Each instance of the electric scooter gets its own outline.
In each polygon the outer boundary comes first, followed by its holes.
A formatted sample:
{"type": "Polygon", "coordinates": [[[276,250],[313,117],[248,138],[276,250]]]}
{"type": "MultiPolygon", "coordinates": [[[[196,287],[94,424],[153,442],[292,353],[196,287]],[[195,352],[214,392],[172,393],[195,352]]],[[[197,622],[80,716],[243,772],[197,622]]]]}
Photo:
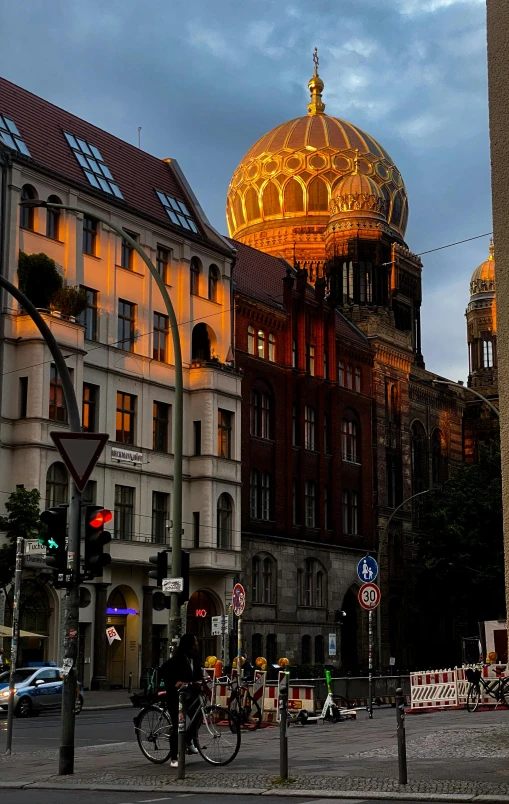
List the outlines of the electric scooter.
{"type": "Polygon", "coordinates": [[[337,723],[344,719],[352,718],[356,718],[356,710],[347,707],[343,707],[333,700],[331,685],[331,672],[326,669],[325,674],[327,686],[327,696],[324,702],[321,712],[317,714],[311,714],[306,710],[301,710],[296,719],[302,724],[310,722],[326,721],[332,723],[337,723]]]}

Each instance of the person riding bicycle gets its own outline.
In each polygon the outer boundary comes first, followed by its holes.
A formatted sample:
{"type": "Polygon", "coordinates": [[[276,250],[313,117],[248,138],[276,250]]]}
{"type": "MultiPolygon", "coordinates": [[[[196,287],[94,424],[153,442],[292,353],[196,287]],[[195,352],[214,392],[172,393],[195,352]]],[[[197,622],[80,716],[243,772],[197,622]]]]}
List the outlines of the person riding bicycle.
{"type": "MultiPolygon", "coordinates": [[[[188,691],[188,700],[187,704],[188,710],[199,694],[200,688],[197,682],[203,682],[203,673],[199,657],[199,644],[194,634],[186,633],[181,638],[174,655],[159,668],[160,678],[164,683],[167,695],[167,705],[173,728],[170,735],[171,767],[178,767],[178,723],[179,689],[185,684],[189,684],[188,691]]],[[[188,753],[198,753],[195,743],[196,727],[189,736],[188,753]]]]}
{"type": "Polygon", "coordinates": [[[242,657],[244,660],[242,664],[242,673],[243,681],[247,683],[253,682],[254,678],[254,669],[252,665],[247,656],[247,651],[242,651],[242,657]]]}

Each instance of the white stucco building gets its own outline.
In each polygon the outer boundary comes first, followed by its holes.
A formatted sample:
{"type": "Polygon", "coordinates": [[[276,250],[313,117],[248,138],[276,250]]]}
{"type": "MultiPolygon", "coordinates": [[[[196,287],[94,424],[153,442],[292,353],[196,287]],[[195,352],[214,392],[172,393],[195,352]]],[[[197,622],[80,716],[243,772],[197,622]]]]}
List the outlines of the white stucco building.
{"type": "MultiPolygon", "coordinates": [[[[210,616],[225,613],[234,575],[240,571],[240,377],[233,364],[232,268],[236,252],[209,224],[177,164],[172,160],[159,160],[6,81],[0,79],[0,160],[1,164],[0,226],[1,270],[16,285],[19,254],[44,254],[53,259],[66,285],[87,288],[89,306],[78,321],[53,309],[43,314],[67,358],[85,429],[109,433],[110,438],[85,492],[85,499],[113,510],[111,562],[100,579],[82,586],[80,613],[80,675],[86,687],[105,679],[112,685],[126,685],[131,671],[135,685],[142,671],[166,653],[168,611],[153,611],[148,557],[170,543],[173,472],[172,431],[174,372],[171,336],[162,298],[143,261],[112,231],[87,217],[87,211],[108,217],[134,237],[156,265],[166,283],[179,321],[184,367],[183,547],[191,551],[191,593],[186,627],[200,636],[205,654],[220,649],[210,634],[210,616]],[[61,202],[83,210],[82,214],[19,207],[21,197],[61,202]],[[122,639],[109,647],[104,630],[113,623],[122,639]],[[111,614],[111,608],[134,610],[134,614],[111,614]]],[[[0,337],[1,396],[0,459],[0,511],[16,485],[39,489],[43,508],[68,500],[68,478],[48,433],[67,426],[67,413],[49,351],[32,321],[6,293],[3,298],[0,337]]],[[[37,571],[25,570],[23,585],[33,602],[25,623],[48,639],[23,641],[23,659],[59,659],[61,594],[37,581],[37,571]]]]}

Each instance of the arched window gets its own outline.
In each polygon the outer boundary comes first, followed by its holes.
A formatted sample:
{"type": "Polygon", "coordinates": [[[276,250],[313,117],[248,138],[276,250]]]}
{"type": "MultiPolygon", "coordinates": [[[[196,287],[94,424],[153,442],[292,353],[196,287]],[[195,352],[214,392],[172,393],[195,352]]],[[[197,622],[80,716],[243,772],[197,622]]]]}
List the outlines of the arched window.
{"type": "Polygon", "coordinates": [[[252,598],[254,603],[261,602],[262,587],[261,578],[261,571],[262,565],[260,556],[254,556],[252,560],[252,598]]]}
{"type": "Polygon", "coordinates": [[[268,337],[268,360],[271,362],[275,362],[276,342],[275,337],[271,332],[268,337]]]}
{"type": "Polygon", "coordinates": [[[315,607],[324,607],[324,597],[325,593],[324,588],[324,574],[320,569],[316,574],[315,597],[315,607]]]}
{"type": "Polygon", "coordinates": [[[444,436],[440,429],[436,428],[433,433],[431,446],[432,454],[432,477],[433,483],[440,484],[447,480],[448,474],[447,444],[444,436]]]}
{"type": "Polygon", "coordinates": [[[258,194],[254,188],[250,187],[247,191],[245,197],[245,201],[246,217],[248,222],[261,218],[258,194]]]}
{"type": "Polygon", "coordinates": [[[344,387],[345,383],[345,376],[344,363],[341,359],[338,362],[338,382],[339,386],[344,387]]]}
{"type": "Polygon", "coordinates": [[[304,203],[303,188],[297,179],[291,178],[284,187],[284,202],[285,212],[304,212],[304,203]]]}
{"type": "Polygon", "coordinates": [[[255,356],[255,331],[253,327],[249,324],[247,333],[248,337],[248,353],[255,356]]]}
{"type": "MultiPolygon", "coordinates": [[[[20,206],[20,227],[29,230],[34,231],[35,225],[35,212],[34,207],[30,207],[20,206]]],[[[37,200],[38,196],[34,187],[26,183],[21,190],[21,200],[37,200]]]]}
{"type": "Polygon", "coordinates": [[[321,635],[315,635],[315,664],[323,664],[325,660],[324,641],[324,637],[321,635]]]}
{"type": "Polygon", "coordinates": [[[260,472],[256,469],[251,469],[250,474],[250,515],[252,519],[259,519],[260,488],[261,484],[260,472]]]}
{"type": "Polygon", "coordinates": [[[262,474],[261,499],[261,519],[267,521],[270,519],[270,494],[271,490],[270,475],[267,471],[262,474]]]}
{"type": "Polygon", "coordinates": [[[190,291],[192,295],[200,296],[200,284],[201,262],[196,256],[191,259],[190,270],[190,291]]]}
{"type": "Polygon", "coordinates": [[[257,658],[262,656],[263,650],[263,639],[262,634],[258,633],[254,633],[252,637],[252,658],[253,664],[257,658]]]}
{"type": "Polygon", "coordinates": [[[211,359],[211,345],[209,327],[204,323],[199,323],[193,328],[192,335],[192,361],[207,361],[211,359]]]}
{"type": "Polygon", "coordinates": [[[217,292],[219,277],[219,270],[216,265],[209,265],[208,288],[208,299],[214,302],[217,302],[217,292]]]}
{"type": "Polygon", "coordinates": [[[231,549],[232,545],[233,511],[232,501],[229,494],[224,493],[220,495],[217,506],[217,547],[223,549],[231,549]]]}
{"type": "Polygon", "coordinates": [[[360,461],[359,457],[360,449],[359,451],[358,427],[357,423],[350,419],[344,418],[342,421],[342,457],[344,461],[359,463],[360,461]]]}
{"type": "Polygon", "coordinates": [[[269,182],[264,188],[262,196],[264,217],[278,215],[281,213],[281,206],[278,188],[274,182],[269,182]]]}
{"type": "Polygon", "coordinates": [[[263,330],[259,329],[257,335],[257,353],[259,358],[265,358],[265,334],[263,330]]]}
{"type": "Polygon", "coordinates": [[[483,368],[492,368],[494,364],[493,361],[493,345],[491,340],[486,337],[484,337],[482,341],[483,355],[483,368]]]}
{"type": "Polygon", "coordinates": [[[428,488],[428,461],[427,438],[425,429],[423,425],[420,421],[416,421],[412,424],[411,433],[411,460],[412,482],[412,493],[416,494],[428,488]]]}
{"type": "Polygon", "coordinates": [[[308,185],[308,211],[327,211],[328,207],[328,191],[325,182],[319,177],[314,177],[308,185]]]}
{"type": "Polygon", "coordinates": [[[276,565],[274,560],[270,556],[266,556],[263,562],[263,602],[269,604],[273,603],[275,600],[275,575],[276,565]]]}
{"type": "MultiPolygon", "coordinates": [[[[46,236],[51,239],[58,240],[60,239],[60,220],[61,210],[57,209],[47,208],[46,213],[46,236]]],[[[55,195],[50,195],[47,202],[58,204],[62,204],[61,199],[55,195]]]]}
{"type": "Polygon", "coordinates": [[[310,664],[312,660],[311,655],[311,636],[307,635],[302,636],[301,644],[302,648],[301,653],[301,658],[302,664],[310,664]]]}
{"type": "Polygon", "coordinates": [[[297,605],[302,606],[323,608],[326,604],[326,573],[324,568],[320,562],[312,558],[308,558],[298,570],[297,577],[297,605]]]}
{"type": "Polygon", "coordinates": [[[360,393],[361,389],[361,371],[359,367],[355,367],[355,391],[360,393]]]}
{"type": "Polygon", "coordinates": [[[54,507],[63,504],[67,504],[68,500],[68,494],[69,480],[67,470],[64,464],[59,462],[54,462],[48,469],[46,480],[46,503],[48,508],[54,507]]]}

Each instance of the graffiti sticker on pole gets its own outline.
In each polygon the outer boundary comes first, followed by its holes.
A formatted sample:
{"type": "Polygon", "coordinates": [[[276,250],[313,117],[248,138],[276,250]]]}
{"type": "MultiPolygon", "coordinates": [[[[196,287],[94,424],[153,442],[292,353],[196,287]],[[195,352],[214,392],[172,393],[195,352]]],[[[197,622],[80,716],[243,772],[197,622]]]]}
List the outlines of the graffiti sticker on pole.
{"type": "Polygon", "coordinates": [[[234,613],[237,617],[241,617],[244,611],[245,607],[245,589],[241,584],[237,583],[233,588],[232,597],[232,605],[234,613]]]}
{"type": "Polygon", "coordinates": [[[367,610],[373,610],[379,605],[381,596],[379,587],[373,583],[366,583],[359,588],[358,598],[359,602],[362,607],[367,610]]]}

